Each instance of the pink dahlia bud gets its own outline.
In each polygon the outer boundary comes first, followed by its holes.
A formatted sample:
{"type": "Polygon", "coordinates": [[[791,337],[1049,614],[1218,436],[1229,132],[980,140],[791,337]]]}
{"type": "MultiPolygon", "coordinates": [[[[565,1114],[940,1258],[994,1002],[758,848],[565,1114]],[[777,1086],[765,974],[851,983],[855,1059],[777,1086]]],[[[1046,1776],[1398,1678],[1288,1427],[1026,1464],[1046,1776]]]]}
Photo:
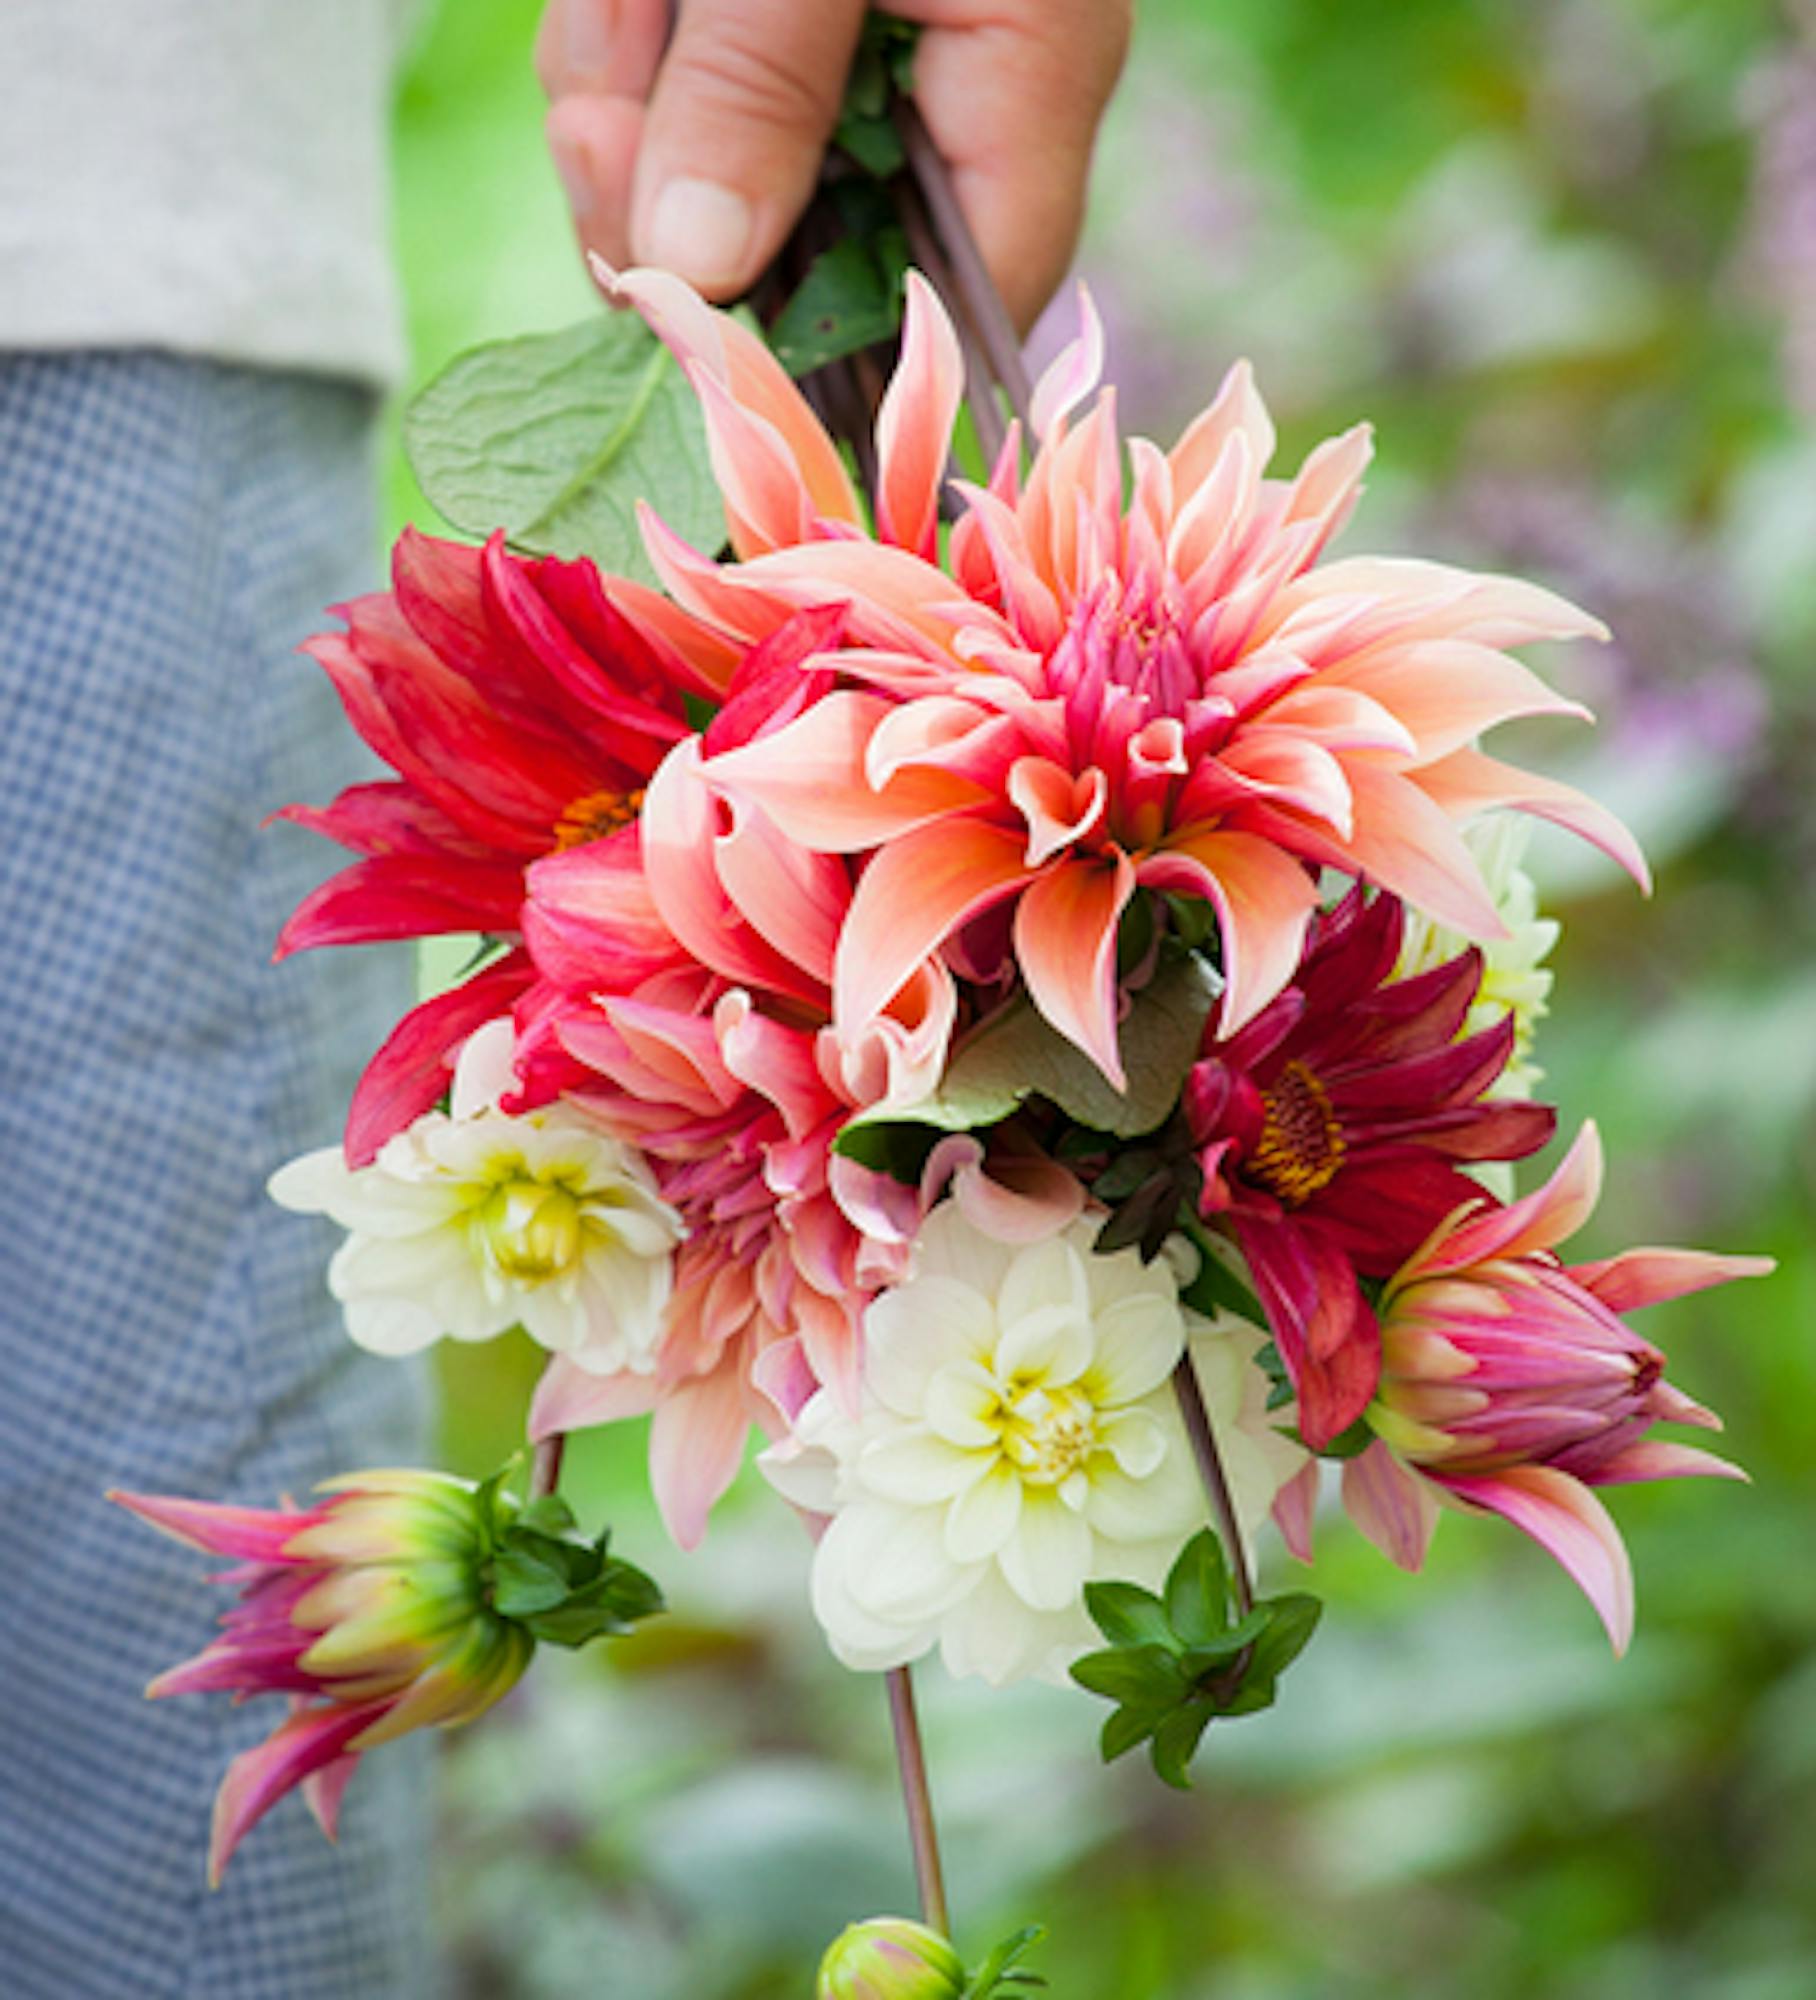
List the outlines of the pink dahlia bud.
{"type": "Polygon", "coordinates": [[[1588,1218],[1599,1192],[1602,1154],[1594,1127],[1588,1125],[1547,1186],[1507,1207],[1486,1203],[1450,1218],[1388,1284],[1381,1301],[1382,1376],[1368,1419],[1379,1441],[1345,1468],[1345,1499],[1363,1527],[1399,1562],[1418,1566],[1439,1497],[1500,1514],[1550,1550],[1589,1595],[1619,1651],[1628,1642],[1633,1616],[1632,1578],[1618,1530],[1590,1488],[1681,1475],[1745,1476],[1707,1452],[1650,1435],[1661,1421],[1718,1430],[1718,1418],[1664,1380],[1665,1356],[1621,1317],[1632,1309],[1772,1268],[1770,1260],[1669,1249],[1637,1249],[1600,1262],[1566,1265],[1553,1248],[1588,1218]]]}
{"type": "Polygon", "coordinates": [[[325,1833],[332,1837],[342,1793],[362,1753],[418,1727],[468,1722],[496,1702],[519,1678],[536,1647],[531,1630],[493,1608],[489,1563],[518,1508],[511,1496],[430,1471],[377,1471],[330,1482],[311,1508],[256,1509],[118,1492],[110,1496],[156,1527],[212,1554],[238,1558],[239,1602],[220,1619],[224,1632],[195,1658],[158,1676],[146,1690],[152,1697],[225,1690],[239,1698],[279,1691],[291,1697],[291,1714],[263,1742],[234,1759],[217,1794],[209,1859],[212,1884],[250,1828],[284,1793],[300,1784],[325,1833]]]}
{"type": "Polygon", "coordinates": [[[850,1925],[834,1942],[821,1962],[815,2000],[958,2000],[966,1985],[966,1971],[950,1942],[926,1926],[904,1918],[885,1916],[850,1925]]]}

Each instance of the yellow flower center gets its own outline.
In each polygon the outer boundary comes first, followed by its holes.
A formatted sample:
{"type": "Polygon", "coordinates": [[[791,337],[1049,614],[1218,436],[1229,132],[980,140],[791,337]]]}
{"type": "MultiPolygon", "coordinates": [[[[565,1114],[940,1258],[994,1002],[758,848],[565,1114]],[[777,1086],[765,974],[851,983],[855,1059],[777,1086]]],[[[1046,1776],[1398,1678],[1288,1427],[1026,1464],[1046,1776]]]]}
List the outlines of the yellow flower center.
{"type": "Polygon", "coordinates": [[[563,810],[553,829],[556,851],[561,851],[605,837],[633,823],[641,811],[645,795],[642,787],[626,792],[603,790],[575,799],[563,810]]]}
{"type": "Polygon", "coordinates": [[[1298,1207],[1330,1183],[1338,1173],[1345,1155],[1344,1139],[1327,1090],[1302,1062],[1289,1062],[1264,1098],[1264,1127],[1259,1142],[1243,1164],[1245,1175],[1267,1187],[1288,1207],[1298,1207]]]}
{"type": "Polygon", "coordinates": [[[1098,1445],[1095,1405],[1077,1386],[1047,1387],[1036,1385],[1011,1389],[1004,1396],[997,1415],[1000,1448],[1028,1485],[1058,1486],[1084,1465],[1098,1445]]]}
{"type": "Polygon", "coordinates": [[[524,1283],[538,1283],[563,1274],[576,1260],[581,1246],[581,1202],[574,1192],[559,1183],[516,1177],[500,1179],[471,1215],[473,1231],[480,1251],[500,1275],[524,1283]]]}

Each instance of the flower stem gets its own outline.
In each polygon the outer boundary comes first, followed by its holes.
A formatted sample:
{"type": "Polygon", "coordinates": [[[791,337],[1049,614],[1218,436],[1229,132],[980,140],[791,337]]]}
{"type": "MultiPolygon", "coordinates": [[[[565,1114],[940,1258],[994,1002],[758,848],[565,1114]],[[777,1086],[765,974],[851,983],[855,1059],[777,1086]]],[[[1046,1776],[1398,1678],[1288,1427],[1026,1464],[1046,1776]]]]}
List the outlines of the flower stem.
{"type": "Polygon", "coordinates": [[[1254,1607],[1254,1590],[1247,1549],[1240,1529],[1235,1506],[1188,1346],[1174,1370],[1173,1383],[1176,1399],[1227,1558],[1239,1617],[1246,1617],[1254,1607]]]}
{"type": "Polygon", "coordinates": [[[534,1448],[528,1483],[528,1497],[532,1502],[553,1495],[558,1488],[565,1447],[565,1434],[557,1433],[538,1443],[534,1448]]]}
{"type": "Polygon", "coordinates": [[[950,1922],[940,1854],[910,1668],[905,1665],[888,1671],[885,1678],[923,1921],[941,1935],[950,1935],[950,1922]]]}

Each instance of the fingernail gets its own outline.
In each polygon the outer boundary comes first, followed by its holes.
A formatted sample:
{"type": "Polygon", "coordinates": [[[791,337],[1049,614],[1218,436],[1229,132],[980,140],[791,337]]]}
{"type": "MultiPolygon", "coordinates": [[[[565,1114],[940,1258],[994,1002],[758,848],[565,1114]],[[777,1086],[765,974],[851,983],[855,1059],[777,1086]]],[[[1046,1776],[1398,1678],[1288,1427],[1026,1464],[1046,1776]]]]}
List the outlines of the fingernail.
{"type": "Polygon", "coordinates": [[[661,190],[649,217],[645,261],[667,268],[704,291],[732,287],[744,278],[756,218],[749,202],[734,189],[705,179],[685,177],[672,180],[661,190]]]}
{"type": "Polygon", "coordinates": [[[550,134],[549,145],[551,158],[576,224],[584,225],[594,215],[599,203],[599,191],[590,156],[584,147],[567,135],[555,132],[550,134]]]}
{"type": "Polygon", "coordinates": [[[613,45],[610,18],[612,11],[599,0],[567,0],[562,17],[562,51],[566,69],[572,78],[599,79],[609,74],[613,45]]]}

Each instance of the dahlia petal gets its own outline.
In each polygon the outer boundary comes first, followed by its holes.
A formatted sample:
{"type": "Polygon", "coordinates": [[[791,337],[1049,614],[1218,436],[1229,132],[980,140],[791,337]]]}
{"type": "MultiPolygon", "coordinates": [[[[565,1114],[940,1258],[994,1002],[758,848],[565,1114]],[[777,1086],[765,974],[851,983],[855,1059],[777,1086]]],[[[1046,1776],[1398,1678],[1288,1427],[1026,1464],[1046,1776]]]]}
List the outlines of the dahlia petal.
{"type": "Polygon", "coordinates": [[[683,606],[660,592],[628,578],[614,577],[610,581],[610,601],[655,652],[671,680],[711,699],[727,691],[746,650],[723,632],[693,616],[683,606]]]}
{"type": "Polygon", "coordinates": [[[1415,1573],[1422,1567],[1436,1523],[1438,1504],[1432,1485],[1400,1462],[1386,1444],[1377,1438],[1360,1454],[1344,1463],[1341,1482],[1344,1506],[1361,1532],[1399,1568],[1415,1573]]]}
{"type": "Polygon", "coordinates": [[[1543,818],[1587,839],[1620,865],[1643,891],[1650,894],[1651,877],[1643,855],[1632,835],[1611,813],[1571,786],[1506,765],[1473,749],[1461,749],[1412,773],[1412,781],[1453,817],[1461,818],[1504,807],[1543,818]]]}
{"type": "Polygon", "coordinates": [[[277,810],[270,819],[295,824],[364,855],[407,854],[464,855],[483,862],[496,858],[492,845],[475,839],[446,814],[403,782],[384,780],[347,787],[324,809],[295,804],[277,810]]]}
{"type": "Polygon", "coordinates": [[[722,382],[700,361],[688,361],[683,370],[700,403],[715,481],[721,494],[733,549],[741,560],[811,539],[815,519],[811,502],[786,443],[774,427],[738,403],[722,382]]]}
{"type": "Polygon", "coordinates": [[[834,977],[834,1016],[843,1036],[857,1035],[923,961],[962,925],[1010,895],[1029,880],[1021,837],[1012,829],[954,817],[915,829],[890,842],[873,856],[860,879],[842,930],[834,977]]]}
{"type": "Polygon", "coordinates": [[[1492,1259],[1506,1260],[1553,1248],[1583,1225],[1596,1207],[1602,1182],[1603,1157],[1599,1133],[1593,1121],[1586,1121],[1563,1161],[1543,1187],[1505,1207],[1489,1209],[1470,1218],[1415,1260],[1422,1273],[1455,1270],[1492,1259]]]}
{"type": "MultiPolygon", "coordinates": [[[[1087,287],[1081,281],[1076,292],[1080,330],[1047,367],[1036,384],[1030,406],[1030,423],[1035,436],[1045,442],[1063,420],[1092,393],[1101,377],[1104,363],[1104,340],[1102,324],[1087,287]]],[[[1061,440],[1056,436],[1050,440],[1056,446],[1061,440]]]]}
{"type": "Polygon", "coordinates": [[[834,676],[825,670],[820,658],[841,646],[846,622],[846,606],[837,603],[805,609],[789,618],[739,659],[723,704],[704,732],[704,745],[709,758],[721,755],[780,728],[833,690],[834,676]]]}
{"type": "Polygon", "coordinates": [[[1577,1480],[1548,1466],[1512,1466],[1490,1475],[1446,1474],[1435,1469],[1431,1476],[1452,1495],[1503,1517],[1553,1555],[1588,1597],[1601,1618],[1617,1655],[1624,1653],[1631,1639],[1634,1615],[1633,1579],[1627,1552],[1612,1518],[1592,1493],[1577,1480]]]}
{"type": "Polygon", "coordinates": [[[451,990],[417,1006],[402,1019],[364,1069],[352,1099],[344,1139],[347,1163],[355,1168],[369,1164],[383,1143],[434,1105],[450,1088],[453,1053],[479,1025],[506,1012],[531,983],[534,974],[526,953],[518,949],[451,990]]]}
{"type": "Polygon", "coordinates": [[[335,1704],[305,1709],[291,1716],[264,1741],[234,1758],[216,1795],[208,1860],[210,1887],[218,1887],[231,1856],[254,1824],[289,1790],[344,1756],[348,1743],[385,1711],[385,1702],[352,1705],[335,1704]]]}
{"type": "Polygon", "coordinates": [[[965,386],[964,365],[956,334],[937,295],[918,271],[909,271],[906,282],[900,358],[879,407],[875,426],[878,529],[883,538],[931,561],[935,557],[939,489],[944,474],[952,431],[965,386]]]}
{"type": "Polygon", "coordinates": [[[1232,436],[1240,436],[1246,443],[1249,462],[1256,479],[1272,457],[1276,441],[1275,430],[1255,383],[1252,366],[1245,358],[1232,364],[1211,404],[1187,429],[1169,455],[1174,494],[1182,509],[1216,469],[1232,436]]]}
{"type": "Polygon", "coordinates": [[[1290,1553],[1301,1562],[1311,1563],[1314,1554],[1313,1539],[1316,1509],[1321,1486],[1321,1467],[1317,1458],[1308,1458],[1305,1464],[1279,1488],[1271,1505],[1271,1515],[1290,1553]]]}
{"type": "Polygon", "coordinates": [[[1316,1226],[1238,1215],[1235,1223],[1237,1238],[1280,1353],[1299,1398],[1301,1436],[1317,1451],[1360,1417],[1375,1393],[1380,1374],[1380,1332],[1374,1315],[1360,1291],[1351,1265],[1316,1226]]]}
{"type": "Polygon", "coordinates": [[[1634,1248],[1608,1259],[1568,1268],[1568,1275],[1615,1313],[1624,1313],[1740,1278],[1768,1276],[1776,1267],[1775,1260],[1765,1257],[1719,1254],[1672,1248],[1634,1248]]]}
{"type": "Polygon", "coordinates": [[[142,1494],[110,1488],[105,1497],[177,1540],[206,1552],[260,1561],[280,1561],[286,1542],[313,1517],[304,1512],[232,1506],[172,1496],[142,1494]]]}
{"type": "Polygon", "coordinates": [[[331,1843],[337,1841],[339,1816],[347,1787],[359,1764],[359,1753],[345,1754],[301,1780],[300,1789],[305,1803],[325,1838],[331,1843]]]}
{"type": "Polygon", "coordinates": [[[1025,1485],[1018,1520],[996,1557],[1002,1576],[1016,1596],[1032,1610],[1063,1610],[1075,1601],[1092,1567],[1093,1537],[1089,1523],[1061,1501],[1052,1489],[1025,1485]]]}
{"type": "Polygon", "coordinates": [[[1468,642],[1452,640],[1389,648],[1344,663],[1320,676],[1362,691],[1398,719],[1416,740],[1418,761],[1428,764],[1445,758],[1501,722],[1524,716],[1559,715],[1592,722],[1590,710],[1553,690],[1528,667],[1501,651],[1468,642]]]}
{"type": "Polygon", "coordinates": [[[1280,525],[1310,525],[1314,531],[1297,557],[1296,568],[1308,569],[1348,519],[1360,495],[1362,478],[1374,452],[1372,425],[1364,423],[1317,445],[1307,458],[1288,491],[1280,525]]]}
{"type": "Polygon", "coordinates": [[[272,954],[278,961],[299,950],[458,933],[507,934],[518,930],[525,877],[521,865],[490,865],[463,857],[411,853],[378,855],[344,869],[303,899],[284,925],[272,954]]]}
{"type": "Polygon", "coordinates": [[[1742,1468],[1703,1449],[1674,1442],[1641,1438],[1601,1462],[1587,1481],[1595,1486],[1632,1483],[1679,1477],[1714,1477],[1747,1483],[1750,1477],[1742,1468]]]}
{"type": "Polygon", "coordinates": [[[1403,776],[1352,756],[1343,761],[1355,808],[1355,828],[1345,843],[1353,868],[1449,928],[1475,940],[1498,940],[1509,935],[1472,855],[1450,817],[1420,785],[1429,766],[1403,776]]]}
{"type": "Polygon", "coordinates": [[[1118,849],[1112,862],[1063,859],[1033,879],[1018,902],[1014,923],[1014,949],[1034,1005],[1052,1026],[1086,1053],[1119,1092],[1127,1085],[1118,1041],[1116,966],[1119,922],[1135,887],[1135,868],[1118,849]]]}
{"type": "Polygon", "coordinates": [[[1243,832],[1216,831],[1180,841],[1137,865],[1139,880],[1209,896],[1218,913],[1225,990],[1219,1032],[1230,1036],[1252,1020],[1288,983],[1301,958],[1306,930],[1319,901],[1316,885],[1304,866],[1272,842],[1243,832]],[[1179,860],[1191,865],[1184,873],[1169,865],[1179,860]]]}
{"type": "Polygon", "coordinates": [[[914,765],[891,771],[884,784],[874,787],[865,765],[869,746],[884,719],[901,712],[878,696],[843,690],[827,696],[781,729],[711,760],[703,767],[711,782],[756,802],[790,840],[825,853],[857,852],[899,838],[913,828],[987,798],[983,787],[943,768],[914,765]]]}
{"type": "Polygon", "coordinates": [[[546,857],[530,865],[522,917],[524,939],[538,972],[560,985],[591,991],[625,991],[678,962],[682,949],[662,918],[650,893],[636,829],[629,829],[546,857]]]}
{"type": "Polygon", "coordinates": [[[710,1511],[738,1473],[751,1421],[750,1401],[742,1377],[742,1355],[734,1346],[711,1373],[687,1379],[657,1405],[650,1436],[650,1480],[664,1522],[678,1546],[689,1551],[703,1540],[710,1511]]]}

